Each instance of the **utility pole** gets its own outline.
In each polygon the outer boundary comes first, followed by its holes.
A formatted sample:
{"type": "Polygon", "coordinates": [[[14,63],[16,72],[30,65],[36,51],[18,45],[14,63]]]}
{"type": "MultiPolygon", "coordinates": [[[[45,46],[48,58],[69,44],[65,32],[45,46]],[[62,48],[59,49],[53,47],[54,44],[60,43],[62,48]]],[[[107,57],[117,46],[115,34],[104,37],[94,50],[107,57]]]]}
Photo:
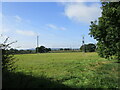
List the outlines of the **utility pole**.
{"type": "Polygon", "coordinates": [[[39,41],[39,36],[37,34],[37,44],[36,53],[38,53],[39,41]]]}
{"type": "Polygon", "coordinates": [[[85,52],[85,46],[84,42],[85,44],[84,40],[84,36],[83,34],[82,40],[82,44],[83,48],[82,46],[82,51],[85,52]]]}

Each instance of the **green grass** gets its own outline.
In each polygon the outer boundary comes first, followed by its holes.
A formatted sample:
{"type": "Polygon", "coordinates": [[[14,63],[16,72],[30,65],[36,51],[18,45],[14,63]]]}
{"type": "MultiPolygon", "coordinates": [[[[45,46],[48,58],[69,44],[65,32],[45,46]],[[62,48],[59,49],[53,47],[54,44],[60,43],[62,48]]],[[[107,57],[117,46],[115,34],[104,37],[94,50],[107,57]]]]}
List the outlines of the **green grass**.
{"type": "MultiPolygon", "coordinates": [[[[29,79],[31,78],[26,79],[26,82],[23,78],[22,81],[20,78],[20,82],[24,83],[26,85],[19,86],[19,81],[18,82],[18,86],[15,87],[37,87],[35,88],[44,87],[63,87],[65,86],[71,88],[118,88],[118,63],[115,63],[115,60],[109,60],[102,58],[101,58],[96,54],[98,53],[83,53],[77,52],[75,53],[54,53],[30,54],[16,55],[15,57],[19,59],[20,60],[16,62],[16,65],[18,65],[18,67],[14,73],[21,73],[25,75],[25,76],[22,77],[31,77],[36,79],[29,79]],[[28,80],[30,81],[28,84],[28,80]],[[41,78],[43,79],[40,79],[41,78]]],[[[14,84],[11,84],[11,88],[12,86],[14,84]]],[[[15,82],[15,78],[13,81],[15,82]]],[[[19,76],[18,79],[19,80],[19,76]]]]}

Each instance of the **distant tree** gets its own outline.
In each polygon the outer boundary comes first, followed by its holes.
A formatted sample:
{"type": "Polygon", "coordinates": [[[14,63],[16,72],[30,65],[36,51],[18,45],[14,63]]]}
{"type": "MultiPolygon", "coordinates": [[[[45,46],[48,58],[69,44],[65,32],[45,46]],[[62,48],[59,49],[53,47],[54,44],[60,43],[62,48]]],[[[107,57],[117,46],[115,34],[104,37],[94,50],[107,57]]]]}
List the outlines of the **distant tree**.
{"type": "Polygon", "coordinates": [[[18,54],[19,52],[19,50],[15,49],[14,50],[14,54],[18,54]]]}
{"type": "Polygon", "coordinates": [[[97,21],[92,21],[90,27],[90,33],[89,33],[91,36],[92,37],[98,41],[97,46],[97,50],[100,56],[106,58],[111,58],[112,56],[116,56],[116,57],[119,61],[120,63],[120,2],[103,2],[102,5],[101,10],[102,8],[102,15],[98,20],[98,24],[97,21]]]}
{"type": "Polygon", "coordinates": [[[60,48],[60,50],[65,50],[62,48],[60,48]]]}
{"type": "Polygon", "coordinates": [[[80,51],[83,51],[83,49],[85,53],[86,51],[86,44],[85,44],[80,47],[80,51]]]}
{"type": "Polygon", "coordinates": [[[41,53],[45,53],[46,52],[46,48],[44,46],[40,46],[38,49],[38,52],[41,53]]]}
{"type": "Polygon", "coordinates": [[[36,50],[37,51],[40,53],[45,53],[51,51],[51,48],[46,48],[43,46],[39,46],[41,47],[37,47],[36,50]]]}
{"type": "Polygon", "coordinates": [[[95,52],[96,48],[95,44],[89,43],[91,44],[87,44],[86,51],[91,52],[95,52]]]}
{"type": "Polygon", "coordinates": [[[19,50],[11,48],[11,49],[8,50],[9,53],[20,54],[26,54],[35,53],[35,51],[33,50],[19,50]]]}
{"type": "Polygon", "coordinates": [[[86,44],[81,46],[80,49],[82,52],[83,48],[84,46],[84,51],[87,52],[95,52],[96,48],[95,44],[89,43],[91,44],[86,44]]]}
{"type": "Polygon", "coordinates": [[[24,50],[19,50],[19,53],[22,54],[26,54],[26,51],[24,50]]]}
{"type": "Polygon", "coordinates": [[[32,53],[32,50],[26,50],[27,53],[32,53]]]}
{"type": "Polygon", "coordinates": [[[9,53],[12,54],[10,53],[16,54],[20,52],[16,49],[15,49],[12,48],[8,50],[9,53]]]}
{"type": "Polygon", "coordinates": [[[70,48],[66,48],[63,50],[72,50],[70,48]]]}
{"type": "Polygon", "coordinates": [[[46,52],[47,52],[51,51],[51,48],[46,48],[46,52]]]}

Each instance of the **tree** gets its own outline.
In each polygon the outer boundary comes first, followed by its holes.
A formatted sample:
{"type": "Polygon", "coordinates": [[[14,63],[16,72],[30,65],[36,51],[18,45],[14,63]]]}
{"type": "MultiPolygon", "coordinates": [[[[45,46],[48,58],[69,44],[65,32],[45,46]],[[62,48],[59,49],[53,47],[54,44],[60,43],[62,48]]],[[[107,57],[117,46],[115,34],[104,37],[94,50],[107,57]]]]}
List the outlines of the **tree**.
{"type": "Polygon", "coordinates": [[[12,42],[8,44],[5,43],[7,42],[9,37],[7,38],[6,39],[3,44],[2,42],[0,45],[0,49],[2,52],[2,71],[12,71],[16,68],[14,64],[16,61],[15,56],[14,58],[14,53],[13,52],[9,52],[8,48],[9,50],[11,47],[9,46],[17,41],[13,42],[12,42]]]}
{"type": "Polygon", "coordinates": [[[116,57],[120,62],[120,2],[103,2],[102,5],[101,10],[102,8],[102,16],[98,19],[98,23],[97,21],[92,21],[90,27],[90,33],[89,33],[91,36],[92,37],[98,41],[97,45],[97,49],[98,53],[101,57],[107,58],[111,58],[112,56],[116,56],[116,57]]]}
{"type": "Polygon", "coordinates": [[[46,48],[44,46],[40,46],[38,50],[40,53],[45,53],[46,52],[46,48]]]}
{"type": "Polygon", "coordinates": [[[51,51],[51,48],[47,48],[45,49],[46,51],[47,52],[51,51]]]}
{"type": "Polygon", "coordinates": [[[65,50],[62,48],[60,48],[60,50],[65,50]]]}
{"type": "Polygon", "coordinates": [[[80,47],[80,51],[82,51],[86,52],[86,44],[85,44],[80,47]]]}
{"type": "Polygon", "coordinates": [[[85,48],[85,52],[95,52],[96,48],[95,44],[89,43],[91,44],[86,44],[81,46],[80,49],[82,52],[84,46],[85,48]]]}
{"type": "Polygon", "coordinates": [[[87,49],[85,49],[89,52],[95,52],[96,48],[95,44],[94,44],[91,43],[87,45],[87,49]]]}
{"type": "Polygon", "coordinates": [[[72,50],[69,48],[64,48],[65,51],[72,50]]]}
{"type": "Polygon", "coordinates": [[[12,54],[10,53],[18,54],[20,52],[16,49],[14,49],[12,48],[8,50],[9,53],[12,54]]]}
{"type": "Polygon", "coordinates": [[[40,53],[43,53],[51,51],[51,49],[50,48],[46,48],[43,46],[39,46],[41,47],[37,47],[36,50],[37,51],[40,53]]]}

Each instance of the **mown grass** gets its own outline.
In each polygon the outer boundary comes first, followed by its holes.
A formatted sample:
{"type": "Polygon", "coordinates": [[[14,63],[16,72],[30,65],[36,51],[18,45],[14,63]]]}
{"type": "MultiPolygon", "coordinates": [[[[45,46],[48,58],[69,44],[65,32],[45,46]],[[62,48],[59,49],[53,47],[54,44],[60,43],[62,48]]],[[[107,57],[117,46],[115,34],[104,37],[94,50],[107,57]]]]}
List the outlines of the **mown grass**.
{"type": "MultiPolygon", "coordinates": [[[[31,79],[29,78],[20,79],[20,82],[24,83],[26,85],[22,86],[19,86],[19,84],[15,87],[32,87],[39,88],[41,87],[46,88],[53,87],[51,88],[58,87],[64,87],[64,86],[68,88],[68,87],[71,88],[118,88],[118,81],[119,77],[118,75],[119,71],[118,67],[118,63],[115,63],[115,60],[109,60],[102,58],[101,58],[96,54],[98,53],[44,53],[40,54],[30,54],[16,55],[15,57],[19,59],[20,60],[16,62],[16,65],[18,65],[18,67],[14,73],[22,73],[22,78],[25,74],[25,77],[30,76],[33,78],[33,77],[36,79],[31,79]],[[26,80],[26,82],[24,82],[24,79],[27,79],[26,80]],[[27,81],[30,81],[29,84],[27,81]],[[41,77],[42,79],[42,80],[40,79],[41,77]],[[48,83],[49,82],[51,83],[48,83]]],[[[14,78],[14,81],[15,83],[15,79],[14,78]]],[[[15,77],[18,78],[20,78],[19,77],[15,77]]],[[[18,79],[18,83],[19,81],[19,79],[18,79]]]]}

